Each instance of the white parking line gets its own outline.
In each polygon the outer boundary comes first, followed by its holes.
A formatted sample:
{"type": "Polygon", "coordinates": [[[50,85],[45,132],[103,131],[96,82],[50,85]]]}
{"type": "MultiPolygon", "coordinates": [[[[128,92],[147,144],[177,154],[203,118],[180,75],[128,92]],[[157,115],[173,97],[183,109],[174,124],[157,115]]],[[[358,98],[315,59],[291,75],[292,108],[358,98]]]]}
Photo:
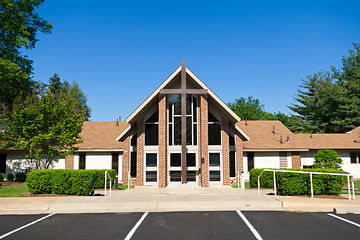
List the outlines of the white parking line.
{"type": "Polygon", "coordinates": [[[360,224],[358,224],[356,223],[341,217],[328,213],[328,215],[336,218],[346,222],[354,225],[358,227],[360,227],[360,224]]]}
{"type": "Polygon", "coordinates": [[[239,213],[238,214],[246,224],[254,235],[258,240],[262,240],[262,237],[260,235],[252,225],[240,211],[239,210],[235,212],[239,213]]]}
{"type": "Polygon", "coordinates": [[[133,235],[142,222],[148,214],[149,213],[144,213],[142,217],[139,220],[128,234],[125,239],[126,240],[130,240],[133,235]]]}
{"type": "Polygon", "coordinates": [[[16,229],[1,236],[0,235],[0,239],[2,239],[14,233],[23,229],[32,225],[45,219],[54,215],[56,213],[51,213],[53,214],[50,214],[39,219],[32,222],[21,227],[16,229]]]}

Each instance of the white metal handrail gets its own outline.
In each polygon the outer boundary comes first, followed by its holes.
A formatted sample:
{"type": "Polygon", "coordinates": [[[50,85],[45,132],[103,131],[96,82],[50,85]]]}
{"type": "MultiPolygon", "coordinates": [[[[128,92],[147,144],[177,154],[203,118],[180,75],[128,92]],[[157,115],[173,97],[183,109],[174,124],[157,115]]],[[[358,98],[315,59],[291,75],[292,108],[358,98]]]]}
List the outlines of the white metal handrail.
{"type": "Polygon", "coordinates": [[[348,188],[348,197],[350,201],[351,199],[351,194],[350,181],[350,177],[352,177],[352,190],[353,200],[355,200],[355,190],[354,185],[353,176],[349,174],[331,173],[318,172],[314,172],[296,171],[283,170],[269,169],[263,169],[261,173],[258,177],[258,195],[260,195],[260,178],[262,175],[264,171],[271,171],[273,172],[274,184],[274,194],[277,195],[276,190],[276,176],[275,172],[280,172],[297,173],[301,173],[310,174],[311,194],[311,198],[313,198],[313,189],[312,176],[313,174],[328,175],[347,176],[348,188]]]}
{"type": "Polygon", "coordinates": [[[129,190],[131,186],[132,188],[132,179],[130,171],[128,171],[128,188],[129,190]]]}
{"type": "Polygon", "coordinates": [[[111,184],[112,180],[108,172],[109,171],[105,171],[105,198],[107,195],[107,190],[106,192],[107,186],[107,177],[109,177],[110,181],[110,191],[109,189],[110,193],[110,197],[111,195],[111,188],[112,188],[111,184]]]}

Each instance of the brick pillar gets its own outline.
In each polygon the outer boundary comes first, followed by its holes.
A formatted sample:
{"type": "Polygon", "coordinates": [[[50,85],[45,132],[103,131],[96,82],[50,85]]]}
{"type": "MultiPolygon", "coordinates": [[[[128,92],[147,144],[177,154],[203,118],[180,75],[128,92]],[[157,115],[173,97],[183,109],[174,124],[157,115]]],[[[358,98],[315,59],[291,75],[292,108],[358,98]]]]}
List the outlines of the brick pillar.
{"type": "Polygon", "coordinates": [[[166,95],[161,95],[159,101],[159,167],[158,165],[159,172],[158,170],[159,178],[159,187],[161,188],[165,188],[167,184],[167,160],[166,162],[167,156],[167,142],[166,131],[167,127],[166,106],[166,95]]]}
{"type": "Polygon", "coordinates": [[[142,118],[137,121],[137,174],[136,185],[139,186],[143,186],[144,184],[144,139],[144,119],[142,118]]]}
{"type": "Polygon", "coordinates": [[[208,146],[208,103],[207,98],[201,95],[200,98],[200,130],[199,154],[200,158],[201,168],[201,172],[200,183],[202,187],[208,187],[209,185],[209,167],[208,146]],[[201,160],[204,159],[204,161],[201,160]]]}
{"type": "Polygon", "coordinates": [[[128,173],[130,169],[129,170],[130,152],[130,136],[131,135],[127,136],[125,140],[123,141],[124,145],[122,160],[122,175],[123,183],[124,185],[128,185],[128,173]]]}
{"type": "Polygon", "coordinates": [[[301,166],[301,161],[300,152],[292,152],[292,168],[297,169],[299,169],[301,166]]]}
{"type": "Polygon", "coordinates": [[[227,119],[223,118],[222,119],[222,148],[223,168],[223,185],[230,185],[230,159],[229,138],[229,133],[228,131],[229,127],[229,123],[227,119]]]}
{"type": "MultiPolygon", "coordinates": [[[[237,175],[239,171],[240,175],[243,170],[243,149],[242,140],[237,133],[233,136],[235,137],[236,162],[236,175],[237,175]]],[[[234,184],[237,184],[237,179],[236,177],[234,184]]]]}
{"type": "Polygon", "coordinates": [[[70,155],[66,157],[65,158],[65,169],[74,169],[74,155],[72,155],[74,154],[70,155]]]}

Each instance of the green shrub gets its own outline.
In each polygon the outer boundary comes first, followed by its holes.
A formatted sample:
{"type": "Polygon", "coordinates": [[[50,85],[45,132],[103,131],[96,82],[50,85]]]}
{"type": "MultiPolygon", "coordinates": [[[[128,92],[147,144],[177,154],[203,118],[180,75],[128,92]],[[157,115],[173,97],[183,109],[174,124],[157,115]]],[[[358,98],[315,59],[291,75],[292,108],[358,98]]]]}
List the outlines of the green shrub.
{"type": "Polygon", "coordinates": [[[336,169],[341,169],[342,159],[338,157],[338,153],[336,151],[328,149],[322,149],[317,152],[314,157],[314,163],[313,168],[317,168],[336,169]]]}
{"type": "MultiPolygon", "coordinates": [[[[77,195],[88,195],[92,189],[97,188],[104,188],[104,174],[106,170],[81,170],[59,169],[45,169],[43,170],[37,170],[33,171],[28,174],[26,182],[31,193],[52,193],[56,194],[77,195]]],[[[116,172],[115,170],[108,170],[113,179],[115,178],[116,172]]]]}
{"type": "Polygon", "coordinates": [[[16,172],[15,179],[17,182],[25,182],[26,180],[26,174],[21,172],[18,172],[17,174],[16,172]]]}
{"type": "Polygon", "coordinates": [[[1,173],[0,175],[0,182],[3,182],[4,178],[4,177],[1,173]]]}
{"type": "Polygon", "coordinates": [[[14,178],[14,175],[10,173],[11,174],[7,174],[6,178],[7,182],[13,182],[14,178]]]}
{"type": "MultiPolygon", "coordinates": [[[[315,172],[338,173],[347,174],[347,172],[341,170],[333,169],[287,169],[295,172],[291,173],[285,172],[276,172],[276,179],[277,191],[282,195],[311,195],[310,174],[296,173],[296,171],[315,172]]],[[[329,195],[338,195],[341,193],[343,185],[347,182],[347,176],[343,176],[312,174],[313,186],[313,191],[314,195],[318,195],[322,194],[329,195]]],[[[260,179],[260,186],[266,188],[273,187],[273,172],[264,172],[260,179]]],[[[258,169],[254,171],[254,169],[250,171],[250,178],[252,186],[257,186],[257,176],[261,173],[262,169],[258,169]]]]}
{"type": "MultiPolygon", "coordinates": [[[[108,171],[110,176],[112,180],[111,185],[112,186],[114,186],[114,182],[116,175],[116,170],[110,169],[112,170],[108,170],[104,169],[105,170],[92,170],[95,172],[95,176],[94,189],[104,188],[105,186],[105,178],[104,180],[105,175],[105,171],[108,171]]],[[[110,185],[110,180],[107,176],[107,187],[109,187],[110,185]]]]}

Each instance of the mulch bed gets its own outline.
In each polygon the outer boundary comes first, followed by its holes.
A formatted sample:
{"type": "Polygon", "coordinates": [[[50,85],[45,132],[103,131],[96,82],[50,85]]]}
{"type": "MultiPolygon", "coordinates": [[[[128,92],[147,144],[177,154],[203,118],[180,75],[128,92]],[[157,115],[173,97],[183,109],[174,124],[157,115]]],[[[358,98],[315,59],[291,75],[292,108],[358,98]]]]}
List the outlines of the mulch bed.
{"type": "Polygon", "coordinates": [[[26,185],[26,182],[9,182],[3,181],[5,182],[0,182],[0,185],[3,186],[13,186],[26,185]]]}

